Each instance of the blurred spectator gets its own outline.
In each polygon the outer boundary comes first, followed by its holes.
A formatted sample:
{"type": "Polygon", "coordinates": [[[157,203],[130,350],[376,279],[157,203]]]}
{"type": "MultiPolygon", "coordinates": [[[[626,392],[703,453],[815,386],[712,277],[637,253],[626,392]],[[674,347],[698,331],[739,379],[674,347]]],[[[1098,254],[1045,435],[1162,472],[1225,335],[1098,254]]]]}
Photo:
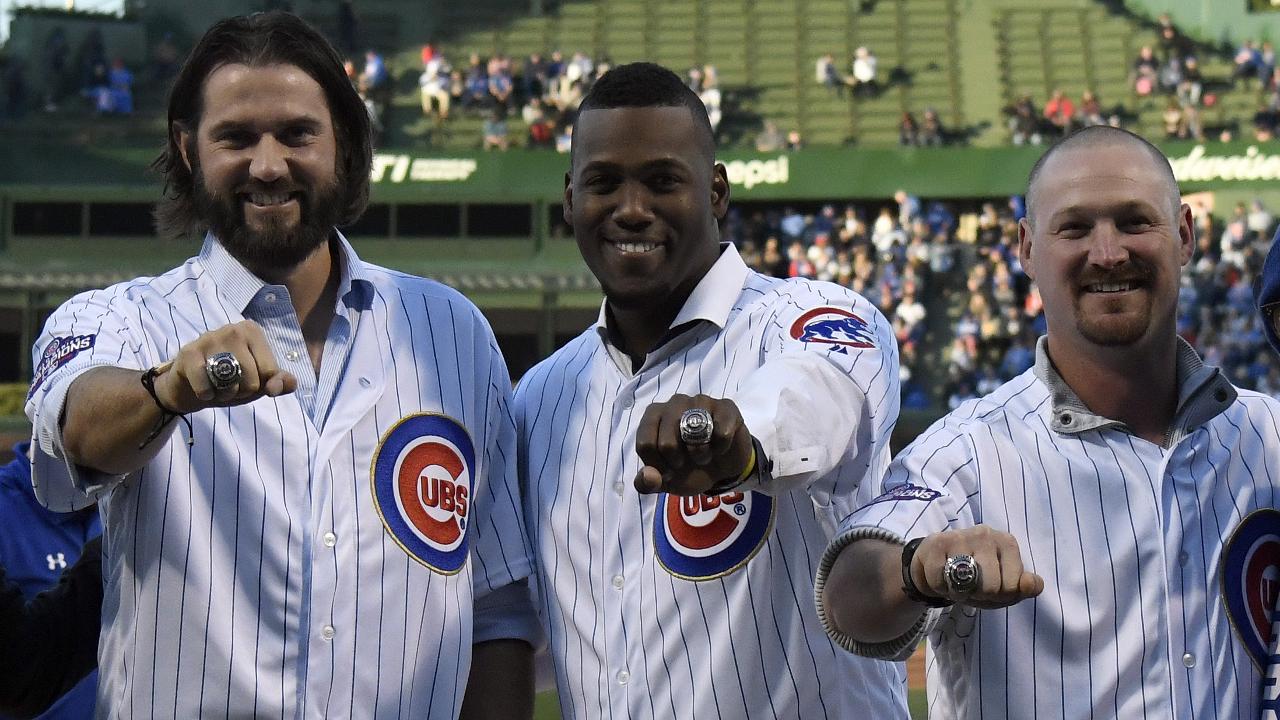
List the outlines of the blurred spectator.
{"type": "Polygon", "coordinates": [[[1271,41],[1264,41],[1262,44],[1258,54],[1257,71],[1258,78],[1264,83],[1268,83],[1273,76],[1277,68],[1277,61],[1274,47],[1271,41]]]}
{"type": "Polygon", "coordinates": [[[722,99],[718,81],[718,73],[714,65],[708,64],[702,68],[702,86],[698,94],[706,108],[713,133],[717,133],[722,117],[721,103],[722,99]]]}
{"type": "Polygon", "coordinates": [[[164,32],[160,39],[152,49],[151,58],[151,76],[154,83],[163,84],[176,75],[182,60],[181,54],[175,42],[172,32],[164,32]]]}
{"type": "Polygon", "coordinates": [[[815,78],[816,82],[823,85],[830,91],[839,96],[843,96],[844,83],[839,73],[832,53],[826,53],[815,62],[815,78]]]}
{"type": "Polygon", "coordinates": [[[473,53],[470,57],[468,68],[466,72],[461,102],[463,109],[486,110],[491,106],[492,100],[489,90],[489,81],[486,67],[478,54],[473,53]]]}
{"type": "Polygon", "coordinates": [[[390,82],[390,75],[382,56],[374,50],[370,49],[365,54],[365,64],[359,79],[360,84],[373,96],[387,89],[390,82]]]}
{"type": "Polygon", "coordinates": [[[942,146],[945,142],[945,131],[941,124],[940,118],[936,110],[930,107],[925,109],[923,116],[919,133],[919,144],[923,146],[942,146]]]}
{"type": "Polygon", "coordinates": [[[1042,136],[1040,132],[1040,119],[1029,93],[1024,93],[1005,111],[1009,116],[1008,124],[1011,134],[1011,138],[1014,145],[1032,144],[1039,145],[1042,141],[1042,136]]]}
{"type": "Polygon", "coordinates": [[[1176,139],[1180,137],[1184,131],[1182,108],[1175,97],[1171,97],[1167,99],[1166,104],[1161,116],[1164,129],[1164,134],[1166,139],[1176,139]]]}
{"type": "Polygon", "coordinates": [[[357,47],[357,37],[358,19],[353,6],[353,0],[339,0],[336,23],[339,49],[349,56],[354,55],[357,47]]]}
{"type": "Polygon", "coordinates": [[[758,152],[777,152],[781,150],[785,147],[785,137],[773,120],[765,120],[761,132],[756,135],[755,142],[755,147],[758,152]]]}
{"type": "Polygon", "coordinates": [[[1064,135],[1069,132],[1076,110],[1075,105],[1061,88],[1054,90],[1050,98],[1044,107],[1043,114],[1046,120],[1056,131],[1060,135],[1064,135]]]}
{"type": "Polygon", "coordinates": [[[539,98],[535,97],[522,110],[522,116],[528,128],[526,147],[550,149],[556,146],[554,125],[548,117],[539,98]]]}
{"type": "Polygon", "coordinates": [[[1133,64],[1132,80],[1135,93],[1141,96],[1146,96],[1154,92],[1158,80],[1159,64],[1155,57],[1154,52],[1150,46],[1142,46],[1139,55],[1133,64]]]}
{"type": "Polygon", "coordinates": [[[60,25],[52,29],[44,45],[45,80],[44,111],[49,112],[56,112],[63,95],[69,46],[64,28],[60,25]]]}
{"type": "Polygon", "coordinates": [[[1258,77],[1262,60],[1261,55],[1252,39],[1245,39],[1242,44],[1237,50],[1234,57],[1233,79],[1237,80],[1258,77]]]}
{"type": "Polygon", "coordinates": [[[1185,59],[1182,71],[1182,78],[1176,89],[1176,94],[1181,104],[1191,106],[1199,106],[1201,101],[1203,86],[1203,79],[1198,60],[1195,56],[1189,56],[1185,59]]]}
{"type": "Polygon", "coordinates": [[[495,105],[489,110],[482,127],[483,139],[482,146],[485,151],[495,149],[504,151],[508,149],[509,143],[508,128],[505,108],[500,105],[495,105]]]}
{"type": "Polygon", "coordinates": [[[543,57],[541,53],[533,52],[525,61],[521,76],[522,88],[525,99],[542,98],[546,93],[549,78],[548,73],[549,64],[543,57]]]}
{"type": "Polygon", "coordinates": [[[1158,77],[1159,88],[1163,92],[1174,93],[1184,80],[1183,59],[1177,54],[1168,56],[1161,65],[1158,77]]]}
{"type": "Polygon", "coordinates": [[[786,147],[786,151],[793,152],[803,149],[804,145],[803,139],[801,133],[797,130],[791,130],[787,132],[786,147]]]}
{"type": "Polygon", "coordinates": [[[448,119],[451,102],[450,79],[452,69],[443,53],[434,52],[431,58],[424,63],[424,70],[419,79],[421,98],[421,106],[425,117],[434,117],[441,122],[448,119]]]}
{"type": "Polygon", "coordinates": [[[1246,227],[1247,231],[1262,239],[1271,239],[1274,217],[1265,207],[1260,198],[1254,198],[1251,203],[1246,218],[1246,227]]]}
{"type": "Polygon", "coordinates": [[[130,115],[133,111],[133,75],[126,66],[122,58],[117,57],[113,61],[108,77],[111,99],[109,111],[116,114],[130,115]]]}
{"type": "Polygon", "coordinates": [[[908,147],[919,145],[919,126],[913,114],[908,111],[903,111],[899,123],[899,145],[908,147]]]}
{"type": "Polygon", "coordinates": [[[0,78],[3,82],[5,101],[4,117],[11,119],[20,119],[25,112],[26,96],[26,87],[25,70],[21,56],[11,53],[0,54],[0,78]]]}
{"type": "Polygon", "coordinates": [[[101,68],[104,74],[108,63],[104,40],[100,28],[94,27],[86,35],[82,41],[77,53],[77,65],[79,69],[80,81],[79,88],[81,92],[103,83],[98,82],[99,69],[101,68]]]}
{"type": "Polygon", "coordinates": [[[855,95],[862,95],[875,94],[878,88],[877,79],[878,58],[865,46],[859,46],[855,51],[855,55],[852,64],[852,75],[850,83],[855,95]]]}
{"type": "Polygon", "coordinates": [[[509,63],[503,55],[496,55],[489,59],[487,67],[488,91],[490,96],[489,103],[498,105],[505,111],[510,109],[512,101],[512,93],[514,89],[514,82],[510,72],[509,63]]]}
{"type": "Polygon", "coordinates": [[[1078,113],[1078,122],[1083,127],[1099,125],[1104,125],[1106,122],[1102,115],[1101,105],[1095,93],[1091,90],[1085,90],[1082,95],[1080,107],[1078,113]]]}

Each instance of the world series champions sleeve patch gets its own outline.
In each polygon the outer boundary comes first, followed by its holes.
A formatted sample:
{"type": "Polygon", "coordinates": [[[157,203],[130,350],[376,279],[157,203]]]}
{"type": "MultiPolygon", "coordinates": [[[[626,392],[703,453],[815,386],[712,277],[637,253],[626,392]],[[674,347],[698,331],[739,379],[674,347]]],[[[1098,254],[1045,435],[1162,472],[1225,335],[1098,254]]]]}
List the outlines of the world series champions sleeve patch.
{"type": "Polygon", "coordinates": [[[775,502],[771,496],[754,492],[731,492],[717,496],[680,496],[664,493],[659,496],[653,527],[655,554],[662,567],[674,576],[691,581],[706,581],[731,574],[746,564],[764,546],[774,524],[775,502]]]}
{"type": "Polygon", "coordinates": [[[790,329],[790,334],[793,339],[806,343],[815,343],[831,345],[836,349],[851,348],[866,349],[875,347],[875,336],[867,322],[857,315],[847,310],[834,307],[819,307],[805,312],[794,321],[790,329]]]}
{"type": "Polygon", "coordinates": [[[40,360],[33,372],[33,377],[28,394],[28,398],[32,397],[44,381],[58,369],[65,365],[80,353],[93,347],[96,339],[96,334],[86,334],[68,337],[62,336],[52,338],[45,348],[40,360]]]}
{"type": "Polygon", "coordinates": [[[1221,593],[1232,626],[1259,670],[1265,672],[1268,665],[1273,638],[1273,624],[1277,601],[1280,596],[1280,510],[1267,508],[1251,513],[1241,521],[1226,542],[1221,558],[1221,593]]]}
{"type": "Polygon", "coordinates": [[[405,417],[387,432],[374,455],[371,476],[374,503],[386,530],[401,548],[420,563],[441,574],[454,575],[463,568],[468,556],[467,534],[475,465],[475,451],[469,434],[461,424],[447,416],[423,413],[405,417]]]}

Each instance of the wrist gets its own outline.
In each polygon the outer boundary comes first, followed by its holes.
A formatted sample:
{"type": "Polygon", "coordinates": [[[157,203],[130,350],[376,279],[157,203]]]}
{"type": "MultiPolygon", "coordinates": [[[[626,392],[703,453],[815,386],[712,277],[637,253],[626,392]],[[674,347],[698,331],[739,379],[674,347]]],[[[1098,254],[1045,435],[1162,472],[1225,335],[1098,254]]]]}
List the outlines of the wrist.
{"type": "Polygon", "coordinates": [[[940,596],[927,595],[921,591],[915,582],[912,572],[915,554],[919,546],[926,538],[918,537],[907,542],[903,547],[901,557],[902,590],[909,600],[934,608],[947,607],[953,603],[949,600],[940,596]]]}

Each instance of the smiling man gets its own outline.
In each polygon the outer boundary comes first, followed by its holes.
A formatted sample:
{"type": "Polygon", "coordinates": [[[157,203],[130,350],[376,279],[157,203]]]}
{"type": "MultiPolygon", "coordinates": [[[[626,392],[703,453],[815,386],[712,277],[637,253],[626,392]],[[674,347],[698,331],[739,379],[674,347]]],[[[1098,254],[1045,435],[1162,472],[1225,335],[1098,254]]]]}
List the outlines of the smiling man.
{"type": "Polygon", "coordinates": [[[839,519],[851,511],[857,485],[884,472],[899,400],[897,352],[891,325],[866,299],[832,283],[776,280],[751,271],[717,230],[730,202],[725,165],[718,163],[705,107],[675,74],[650,63],[616,67],[600,79],[581,105],[565,187],[565,213],[586,263],[606,293],[597,324],[524,376],[515,399],[527,520],[538,560],[538,585],[565,718],[906,718],[904,666],[843,654],[824,634],[812,609],[812,577],[822,549],[839,519]]]}
{"type": "Polygon", "coordinates": [[[833,638],[852,652],[882,658],[904,657],[928,637],[930,718],[1259,717],[1277,565],[1280,402],[1233,386],[1174,332],[1180,273],[1194,248],[1191,218],[1166,159],[1143,138],[1101,125],[1071,135],[1048,150],[1030,173],[1027,215],[1020,223],[1020,260],[1041,291],[1048,324],[1035,367],[984,398],[967,402],[930,428],[894,460],[880,491],[845,521],[823,559],[816,585],[820,613],[833,638]]]}
{"type": "Polygon", "coordinates": [[[509,410],[510,380],[490,329],[475,307],[448,287],[364,263],[334,225],[354,223],[367,203],[371,151],[366,108],[344,75],[339,56],[315,30],[287,13],[265,13],[218,22],[197,43],[170,93],[168,147],[156,163],[167,182],[157,214],[163,235],[205,237],[200,253],[176,270],[76,296],[52,314],[34,350],[37,366],[27,406],[35,431],[33,479],[39,499],[51,509],[69,510],[98,499],[104,523],[104,596],[98,705],[102,715],[156,717],[316,717],[519,718],[531,715],[531,641],[538,633],[525,580],[532,567],[516,489],[514,423],[509,410]]]}

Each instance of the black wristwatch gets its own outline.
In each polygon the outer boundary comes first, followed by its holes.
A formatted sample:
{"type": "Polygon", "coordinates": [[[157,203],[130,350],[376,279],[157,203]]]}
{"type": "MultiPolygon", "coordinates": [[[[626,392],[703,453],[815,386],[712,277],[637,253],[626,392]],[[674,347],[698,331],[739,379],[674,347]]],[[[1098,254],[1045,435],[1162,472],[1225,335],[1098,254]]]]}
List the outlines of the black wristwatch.
{"type": "Polygon", "coordinates": [[[912,579],[911,566],[916,550],[924,539],[922,536],[908,541],[903,548],[901,558],[903,585],[902,589],[909,599],[922,603],[931,608],[939,608],[953,605],[952,601],[942,597],[926,595],[920,591],[912,579]]]}

